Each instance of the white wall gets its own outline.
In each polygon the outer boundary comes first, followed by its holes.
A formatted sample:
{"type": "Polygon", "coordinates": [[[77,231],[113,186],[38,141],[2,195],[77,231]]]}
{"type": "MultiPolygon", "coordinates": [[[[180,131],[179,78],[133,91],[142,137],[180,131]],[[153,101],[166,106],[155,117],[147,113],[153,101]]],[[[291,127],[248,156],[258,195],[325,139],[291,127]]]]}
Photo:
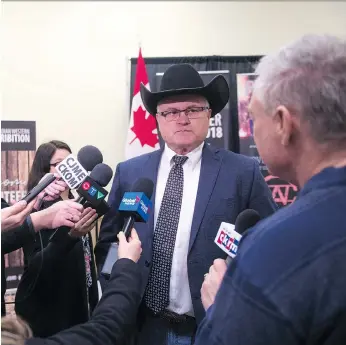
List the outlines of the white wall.
{"type": "Polygon", "coordinates": [[[75,151],[87,144],[97,145],[104,154],[105,162],[113,167],[124,158],[123,151],[129,113],[129,57],[137,57],[139,40],[141,41],[144,57],[204,55],[251,55],[264,54],[305,33],[330,33],[338,35],[346,35],[346,3],[338,2],[186,2],[131,2],[2,2],[2,45],[3,49],[2,120],[36,120],[38,144],[54,138],[67,141],[75,151]]]}

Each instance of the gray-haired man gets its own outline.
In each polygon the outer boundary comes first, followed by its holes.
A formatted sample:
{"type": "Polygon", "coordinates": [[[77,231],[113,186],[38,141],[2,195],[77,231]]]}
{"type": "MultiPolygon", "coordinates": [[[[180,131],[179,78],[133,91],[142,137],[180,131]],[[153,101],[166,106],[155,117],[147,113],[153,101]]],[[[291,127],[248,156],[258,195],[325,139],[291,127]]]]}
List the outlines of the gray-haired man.
{"type": "Polygon", "coordinates": [[[201,289],[202,301],[211,304],[197,334],[196,345],[251,344],[278,344],[282,345],[307,344],[346,344],[346,222],[345,218],[346,206],[346,41],[334,37],[311,35],[302,38],[273,55],[264,57],[256,70],[257,77],[249,110],[254,123],[254,135],[260,154],[273,174],[296,184],[302,189],[294,204],[280,210],[251,229],[240,245],[237,258],[226,271],[215,301],[210,297],[212,290],[222,278],[219,261],[211,267],[201,289]]]}

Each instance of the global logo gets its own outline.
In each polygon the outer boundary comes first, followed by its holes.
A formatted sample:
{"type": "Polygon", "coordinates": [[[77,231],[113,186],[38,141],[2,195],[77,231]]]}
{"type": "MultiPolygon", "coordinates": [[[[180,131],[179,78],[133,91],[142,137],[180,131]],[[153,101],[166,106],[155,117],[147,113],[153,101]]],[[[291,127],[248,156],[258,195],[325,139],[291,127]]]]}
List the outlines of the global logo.
{"type": "Polygon", "coordinates": [[[149,211],[149,207],[146,205],[145,204],[142,200],[140,202],[141,208],[146,215],[149,211]]]}
{"type": "Polygon", "coordinates": [[[131,206],[135,205],[138,201],[137,202],[137,198],[131,199],[133,198],[123,198],[122,203],[123,203],[127,206],[131,206]]]}

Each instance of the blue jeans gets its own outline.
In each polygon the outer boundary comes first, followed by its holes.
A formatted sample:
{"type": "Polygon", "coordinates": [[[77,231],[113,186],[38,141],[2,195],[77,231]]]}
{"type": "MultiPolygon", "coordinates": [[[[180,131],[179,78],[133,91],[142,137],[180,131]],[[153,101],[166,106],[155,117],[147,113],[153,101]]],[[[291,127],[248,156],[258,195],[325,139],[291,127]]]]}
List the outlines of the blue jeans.
{"type": "Polygon", "coordinates": [[[179,324],[171,324],[167,321],[160,318],[149,315],[146,315],[145,320],[140,331],[137,336],[136,345],[192,345],[197,328],[197,326],[194,319],[192,317],[188,322],[184,322],[179,324]]]}
{"type": "Polygon", "coordinates": [[[181,335],[174,332],[174,330],[170,329],[169,329],[167,333],[167,345],[192,345],[192,335],[181,335]]]}

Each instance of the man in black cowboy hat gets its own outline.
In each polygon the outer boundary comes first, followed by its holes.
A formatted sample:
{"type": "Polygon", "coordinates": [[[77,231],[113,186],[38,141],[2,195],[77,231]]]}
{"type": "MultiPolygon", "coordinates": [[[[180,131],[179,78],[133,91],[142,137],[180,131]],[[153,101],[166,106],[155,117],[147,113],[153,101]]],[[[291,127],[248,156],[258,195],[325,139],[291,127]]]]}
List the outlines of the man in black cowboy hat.
{"type": "Polygon", "coordinates": [[[189,64],[179,64],[170,67],[163,76],[159,93],[151,92],[141,84],[141,95],[143,103],[148,112],[156,117],[159,129],[165,144],[160,150],[131,159],[121,163],[117,167],[115,177],[110,195],[111,211],[105,216],[101,227],[100,238],[95,250],[98,267],[102,268],[110,244],[116,233],[120,231],[124,221],[116,212],[124,192],[139,178],[148,178],[155,182],[155,189],[152,197],[153,209],[148,223],[134,224],[142,242],[143,250],[139,263],[143,270],[143,301],[138,320],[139,331],[136,342],[142,344],[191,344],[198,324],[205,315],[200,292],[205,274],[216,258],[226,258],[226,254],[214,244],[214,240],[221,222],[234,223],[238,214],[245,209],[249,208],[257,210],[263,218],[273,213],[276,209],[269,190],[254,160],[225,150],[211,147],[205,143],[210,118],[222,110],[229,100],[229,89],[225,78],[220,75],[214,78],[208,85],[204,85],[199,73],[189,64]]]}

